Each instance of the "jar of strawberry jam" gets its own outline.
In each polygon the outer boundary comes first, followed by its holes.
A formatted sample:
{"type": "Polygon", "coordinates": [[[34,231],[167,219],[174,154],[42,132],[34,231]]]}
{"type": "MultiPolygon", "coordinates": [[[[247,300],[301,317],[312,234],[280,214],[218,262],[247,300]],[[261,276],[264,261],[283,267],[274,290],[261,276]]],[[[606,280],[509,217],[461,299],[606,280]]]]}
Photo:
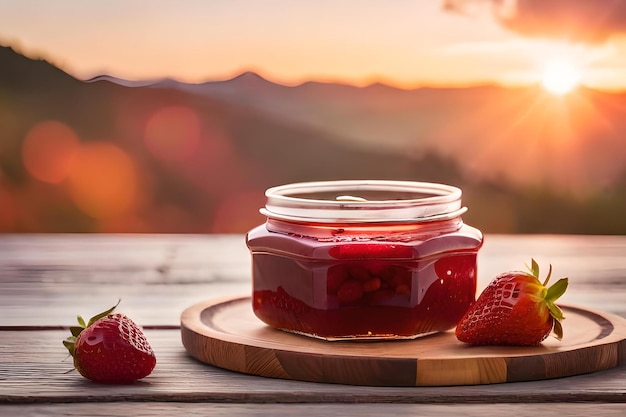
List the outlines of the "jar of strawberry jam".
{"type": "Polygon", "coordinates": [[[260,210],[267,218],[266,223],[248,231],[246,242],[252,256],[253,310],[257,317],[271,327],[327,340],[408,339],[453,328],[475,299],[477,278],[476,258],[483,241],[482,232],[462,222],[461,216],[467,209],[461,205],[462,191],[458,188],[442,184],[402,181],[374,181],[346,180],[289,184],[268,189],[266,193],[266,207],[260,210]]]}

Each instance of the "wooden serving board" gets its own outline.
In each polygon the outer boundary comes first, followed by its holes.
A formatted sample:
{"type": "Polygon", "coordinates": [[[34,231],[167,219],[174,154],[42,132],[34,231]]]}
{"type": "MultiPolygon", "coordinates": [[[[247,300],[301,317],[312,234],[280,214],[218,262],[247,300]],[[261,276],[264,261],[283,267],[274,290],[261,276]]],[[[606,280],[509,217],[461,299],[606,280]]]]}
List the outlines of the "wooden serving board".
{"type": "Polygon", "coordinates": [[[593,372],[610,368],[626,363],[626,319],[615,315],[573,306],[562,306],[566,318],[563,323],[565,338],[560,342],[551,337],[538,347],[474,347],[459,342],[451,331],[411,340],[377,341],[325,341],[285,332],[268,327],[253,314],[250,297],[211,300],[191,306],[181,314],[181,340],[189,354],[204,363],[235,371],[268,377],[318,382],[378,386],[433,386],[485,384],[548,379],[593,372]]]}

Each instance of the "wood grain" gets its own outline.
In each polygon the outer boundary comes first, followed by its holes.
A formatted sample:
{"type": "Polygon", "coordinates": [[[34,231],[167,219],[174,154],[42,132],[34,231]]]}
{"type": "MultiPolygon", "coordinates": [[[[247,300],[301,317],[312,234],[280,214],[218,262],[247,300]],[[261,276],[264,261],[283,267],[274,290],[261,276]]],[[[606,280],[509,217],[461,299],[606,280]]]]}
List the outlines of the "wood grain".
{"type": "MultiPolygon", "coordinates": [[[[243,235],[64,235],[0,235],[0,327],[23,326],[68,326],[74,323],[76,313],[88,316],[98,313],[102,306],[109,306],[122,299],[121,309],[145,326],[175,326],[179,324],[181,312],[189,306],[210,298],[245,294],[251,290],[250,259],[243,235]]],[[[552,262],[555,277],[566,276],[570,277],[570,287],[560,301],[613,313],[626,318],[626,236],[525,236],[487,235],[478,259],[479,289],[483,288],[494,275],[504,270],[519,268],[533,256],[544,265],[552,262]]]]}
{"type": "MultiPolygon", "coordinates": [[[[0,235],[0,415],[273,415],[380,415],[384,414],[447,415],[501,415],[511,409],[518,415],[623,415],[626,402],[626,366],[554,380],[540,379],[533,381],[483,385],[401,387],[342,385],[284,379],[281,369],[270,378],[215,367],[193,359],[181,344],[180,314],[190,306],[211,298],[245,295],[250,291],[250,260],[242,235],[0,235]],[[104,386],[90,383],[75,372],[66,373],[71,367],[61,341],[78,314],[92,315],[115,302],[122,297],[120,309],[146,328],[146,333],[157,354],[158,362],[152,376],[130,386],[104,386]]],[[[500,271],[519,267],[532,256],[543,264],[552,263],[558,276],[570,276],[570,286],[562,301],[626,317],[626,236],[521,236],[487,235],[479,256],[479,289],[500,271]]],[[[266,353],[248,355],[249,365],[263,375],[290,361],[290,369],[301,369],[297,355],[266,353]]],[[[557,357],[542,358],[543,367],[510,360],[506,363],[507,374],[521,375],[525,379],[546,378],[529,371],[545,368],[546,375],[563,366],[557,357]]],[[[573,358],[600,368],[606,359],[618,354],[620,363],[626,364],[626,349],[619,347],[603,356],[592,354],[573,358]]],[[[498,379],[503,366],[476,362],[472,370],[498,379]]],[[[398,366],[391,363],[384,373],[405,372],[401,357],[398,366]]],[[[207,354],[220,354],[218,349],[207,349],[207,354]]],[[[439,365],[433,359],[429,365],[435,370],[439,365]]]]}
{"type": "Polygon", "coordinates": [[[458,341],[450,331],[413,340],[366,342],[329,342],[276,330],[265,325],[252,313],[250,297],[231,297],[210,300],[191,306],[181,314],[181,328],[183,345],[192,356],[205,363],[254,375],[318,382],[380,386],[433,386],[486,384],[555,378],[592,372],[617,366],[621,363],[626,346],[626,320],[614,315],[573,306],[563,306],[565,314],[563,341],[548,339],[540,347],[472,347],[458,341]]]}
{"type": "Polygon", "coordinates": [[[157,356],[157,366],[152,374],[136,384],[120,386],[108,386],[90,383],[76,372],[67,373],[71,365],[61,341],[69,331],[50,330],[28,331],[0,331],[0,404],[59,403],[84,403],[126,401],[225,403],[285,404],[302,403],[385,403],[474,403],[484,404],[520,402],[542,403],[551,402],[626,402],[626,365],[604,371],[553,380],[499,384],[438,387],[377,387],[316,383],[248,375],[204,364],[190,357],[182,345],[180,330],[157,330],[147,329],[146,334],[157,356]]]}
{"type": "Polygon", "coordinates": [[[605,417],[623,417],[626,413],[626,404],[573,404],[561,403],[539,404],[461,404],[286,404],[222,404],[216,403],[114,402],[112,403],[99,403],[31,405],[8,405],[0,406],[0,415],[10,415],[28,417],[32,416],[57,415],[82,417],[95,415],[112,417],[179,416],[191,417],[200,416],[223,417],[254,416],[258,417],[291,416],[325,417],[334,416],[445,416],[484,417],[501,417],[509,414],[518,417],[534,417],[539,415],[546,417],[581,416],[597,415],[605,417]]]}

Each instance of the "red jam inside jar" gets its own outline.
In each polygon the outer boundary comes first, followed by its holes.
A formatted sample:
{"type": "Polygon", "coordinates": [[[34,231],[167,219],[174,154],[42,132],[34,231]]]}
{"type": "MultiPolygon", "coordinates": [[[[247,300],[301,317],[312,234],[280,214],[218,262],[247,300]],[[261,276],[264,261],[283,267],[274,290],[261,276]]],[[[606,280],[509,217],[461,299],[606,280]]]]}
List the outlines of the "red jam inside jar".
{"type": "Polygon", "coordinates": [[[475,298],[477,277],[476,258],[483,239],[480,231],[463,223],[461,216],[466,210],[461,204],[461,190],[447,185],[404,181],[329,181],[293,184],[271,188],[266,192],[267,204],[261,211],[268,217],[266,222],[247,233],[246,241],[252,255],[253,277],[253,311],[259,319],[274,328],[328,340],[409,339],[454,328],[475,298]]]}

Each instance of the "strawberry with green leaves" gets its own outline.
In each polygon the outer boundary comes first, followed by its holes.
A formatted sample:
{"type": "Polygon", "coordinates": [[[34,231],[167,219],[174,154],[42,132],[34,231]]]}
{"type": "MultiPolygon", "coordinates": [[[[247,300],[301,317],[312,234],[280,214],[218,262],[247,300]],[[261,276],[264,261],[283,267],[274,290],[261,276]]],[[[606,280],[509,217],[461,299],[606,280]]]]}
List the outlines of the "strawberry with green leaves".
{"type": "Polygon", "coordinates": [[[563,312],[554,302],[567,290],[568,278],[562,278],[550,287],[547,287],[552,271],[552,265],[543,284],[539,280],[539,266],[533,258],[529,273],[516,271],[500,274],[488,285],[458,323],[455,336],[461,341],[473,345],[507,345],[530,346],[539,345],[553,331],[558,340],[562,340],[563,332],[561,321],[564,317],[563,312]]]}
{"type": "Polygon", "coordinates": [[[94,382],[114,384],[124,384],[133,382],[149,375],[156,365],[156,357],[142,330],[130,319],[122,314],[112,314],[119,302],[115,306],[93,317],[87,323],[82,317],[78,316],[79,326],[69,327],[72,335],[62,342],[74,359],[74,365],[81,375],[94,382]]]}

